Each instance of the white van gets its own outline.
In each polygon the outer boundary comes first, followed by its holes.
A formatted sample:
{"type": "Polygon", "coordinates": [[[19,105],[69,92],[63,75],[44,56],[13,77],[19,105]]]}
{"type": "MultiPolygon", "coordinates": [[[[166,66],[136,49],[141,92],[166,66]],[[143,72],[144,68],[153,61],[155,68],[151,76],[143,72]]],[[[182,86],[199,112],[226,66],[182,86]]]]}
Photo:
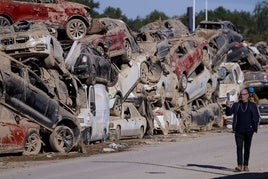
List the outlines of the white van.
{"type": "Polygon", "coordinates": [[[86,97],[81,108],[80,113],[78,117],[80,120],[80,124],[82,128],[82,136],[84,144],[88,145],[92,142],[100,141],[100,142],[104,141],[108,137],[109,129],[110,112],[109,103],[108,93],[107,88],[105,85],[101,84],[95,84],[94,86],[90,86],[90,87],[85,86],[86,97]]]}

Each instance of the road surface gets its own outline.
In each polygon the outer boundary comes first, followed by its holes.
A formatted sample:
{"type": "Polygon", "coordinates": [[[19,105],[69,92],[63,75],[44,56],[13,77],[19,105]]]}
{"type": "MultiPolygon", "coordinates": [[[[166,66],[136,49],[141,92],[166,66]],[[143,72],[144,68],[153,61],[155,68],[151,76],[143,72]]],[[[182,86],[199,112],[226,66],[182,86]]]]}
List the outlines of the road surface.
{"type": "Polygon", "coordinates": [[[233,172],[236,162],[235,146],[233,133],[229,132],[207,134],[203,136],[184,140],[173,140],[175,141],[153,143],[135,148],[130,151],[118,153],[102,154],[86,157],[72,159],[68,160],[52,161],[38,165],[34,165],[30,167],[9,169],[7,171],[0,173],[0,178],[11,179],[59,179],[63,178],[82,179],[159,179],[185,178],[189,179],[226,178],[239,178],[243,179],[252,178],[268,178],[268,126],[261,126],[257,134],[253,136],[250,164],[249,163],[250,172],[241,172],[239,173],[233,172]]]}

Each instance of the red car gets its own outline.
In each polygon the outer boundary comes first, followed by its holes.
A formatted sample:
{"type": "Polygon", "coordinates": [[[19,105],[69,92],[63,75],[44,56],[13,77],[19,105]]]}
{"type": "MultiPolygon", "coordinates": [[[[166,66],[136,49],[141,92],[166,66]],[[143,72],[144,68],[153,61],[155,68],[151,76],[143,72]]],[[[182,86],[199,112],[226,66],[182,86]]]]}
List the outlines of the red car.
{"type": "Polygon", "coordinates": [[[56,29],[61,30],[65,30],[68,37],[72,40],[76,40],[84,37],[91,27],[90,7],[81,4],[70,2],[63,0],[10,0],[0,0],[0,25],[10,25],[17,22],[24,20],[38,21],[44,22],[56,29]]]}
{"type": "Polygon", "coordinates": [[[39,153],[41,149],[42,145],[42,142],[39,133],[40,126],[38,124],[31,122],[28,121],[28,119],[19,115],[12,110],[7,107],[3,104],[1,104],[0,107],[0,153],[18,153],[22,152],[25,155],[35,155],[39,153]]]}
{"type": "Polygon", "coordinates": [[[89,35],[82,39],[80,40],[91,44],[94,48],[95,48],[103,55],[104,55],[106,51],[107,53],[110,58],[115,57],[122,56],[122,59],[128,61],[129,59],[132,55],[132,53],[139,52],[140,49],[138,44],[131,30],[122,20],[109,18],[95,18],[97,19],[93,19],[92,24],[91,35],[89,35]]]}
{"type": "Polygon", "coordinates": [[[180,90],[183,91],[186,89],[187,85],[188,77],[196,68],[200,63],[202,63],[204,58],[208,58],[207,55],[207,41],[203,40],[198,40],[191,37],[188,38],[186,37],[178,39],[174,39],[170,41],[172,45],[170,52],[171,67],[172,67],[173,72],[177,75],[179,80],[180,90]]]}

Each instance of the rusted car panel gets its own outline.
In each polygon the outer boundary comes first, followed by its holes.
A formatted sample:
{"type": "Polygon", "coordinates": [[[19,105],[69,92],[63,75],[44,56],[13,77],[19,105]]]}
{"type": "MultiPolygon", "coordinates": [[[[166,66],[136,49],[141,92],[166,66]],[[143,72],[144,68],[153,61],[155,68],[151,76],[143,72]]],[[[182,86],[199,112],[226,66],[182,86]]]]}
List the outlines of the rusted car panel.
{"type": "Polygon", "coordinates": [[[218,99],[218,103],[224,107],[226,102],[226,94],[229,93],[230,95],[230,99],[231,103],[232,103],[238,100],[240,90],[242,89],[244,82],[244,74],[240,67],[237,63],[233,63],[229,62],[227,63],[222,63],[218,69],[217,71],[219,79],[220,84],[219,85],[218,99]]]}
{"type": "Polygon", "coordinates": [[[170,56],[172,69],[175,74],[177,74],[178,78],[180,81],[180,88],[183,92],[186,88],[187,86],[188,85],[184,83],[187,81],[187,77],[191,74],[200,63],[202,63],[203,57],[203,50],[207,48],[207,41],[198,39],[199,40],[194,40],[193,36],[188,38],[185,38],[175,39],[169,42],[172,44],[172,48],[170,50],[170,56]]]}
{"type": "Polygon", "coordinates": [[[0,7],[0,24],[5,25],[10,25],[17,22],[24,20],[30,20],[38,22],[44,22],[49,25],[57,29],[65,29],[67,35],[70,39],[75,40],[84,37],[89,30],[91,25],[90,7],[80,4],[63,0],[48,0],[34,1],[30,2],[26,0],[19,1],[15,0],[1,0],[0,7]],[[79,29],[79,34],[74,32],[79,29]]]}
{"type": "Polygon", "coordinates": [[[207,69],[203,64],[201,64],[193,71],[195,72],[191,73],[188,79],[188,82],[187,87],[185,91],[187,95],[188,99],[189,102],[201,97],[204,99],[209,100],[213,99],[212,98],[212,96],[218,85],[218,77],[217,73],[212,72],[207,69]]]}
{"type": "Polygon", "coordinates": [[[182,133],[183,131],[183,126],[182,121],[178,115],[174,112],[169,109],[166,109],[163,105],[163,107],[154,109],[154,115],[156,116],[154,120],[154,129],[156,132],[160,131],[165,135],[166,135],[173,132],[182,133]]]}
{"type": "Polygon", "coordinates": [[[77,143],[80,138],[81,129],[80,128],[79,122],[73,111],[67,108],[61,106],[57,100],[53,98],[53,94],[51,94],[49,89],[47,85],[32,71],[28,67],[6,55],[0,52],[1,56],[1,77],[0,77],[3,94],[2,98],[3,98],[5,102],[22,113],[32,118],[37,123],[41,125],[46,132],[46,137],[50,137],[50,145],[55,151],[62,152],[69,152],[77,143]],[[59,136],[63,134],[62,131],[65,131],[64,136],[67,132],[70,138],[71,139],[64,141],[57,141],[59,136]]]}
{"type": "Polygon", "coordinates": [[[109,124],[110,132],[110,139],[114,138],[118,140],[123,138],[130,137],[136,137],[143,138],[144,135],[147,127],[147,122],[145,117],[142,117],[136,108],[132,103],[123,103],[122,108],[122,112],[121,116],[117,117],[113,116],[110,117],[110,126],[109,124]]]}
{"type": "MultiPolygon", "coordinates": [[[[108,55],[110,58],[124,55],[123,56],[122,60],[124,60],[128,61],[128,60],[132,55],[132,53],[139,52],[140,49],[138,45],[134,35],[133,35],[132,31],[122,20],[109,18],[100,18],[92,20],[94,24],[95,23],[100,28],[101,28],[98,33],[89,35],[80,40],[89,43],[95,48],[103,55],[106,50],[108,55]],[[98,24],[102,24],[101,26],[98,24]]],[[[96,25],[94,25],[93,23],[93,29],[96,25]]]]}
{"type": "Polygon", "coordinates": [[[21,153],[21,152],[27,155],[33,154],[34,155],[38,154],[40,151],[42,146],[42,142],[39,134],[40,126],[37,124],[33,122],[29,122],[29,119],[26,118],[21,116],[16,112],[12,110],[2,103],[0,105],[0,153],[21,153]],[[33,143],[30,142],[32,141],[33,143]]]}

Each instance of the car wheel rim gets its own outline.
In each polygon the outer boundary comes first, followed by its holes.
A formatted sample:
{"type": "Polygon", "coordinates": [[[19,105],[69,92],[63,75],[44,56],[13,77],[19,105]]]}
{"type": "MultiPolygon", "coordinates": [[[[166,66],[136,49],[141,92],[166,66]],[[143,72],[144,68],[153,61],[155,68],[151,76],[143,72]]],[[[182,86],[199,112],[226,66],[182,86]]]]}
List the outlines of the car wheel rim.
{"type": "Polygon", "coordinates": [[[38,154],[40,152],[41,148],[41,140],[38,134],[34,133],[30,135],[27,140],[25,144],[25,154],[38,154]]]}
{"type": "Polygon", "coordinates": [[[74,20],[70,22],[67,29],[68,33],[71,39],[72,38],[74,40],[76,40],[81,38],[85,36],[86,34],[86,27],[84,23],[80,20],[74,20]]]}
{"type": "Polygon", "coordinates": [[[0,26],[7,26],[11,25],[9,21],[7,21],[9,20],[4,17],[0,17],[0,26]]]}

